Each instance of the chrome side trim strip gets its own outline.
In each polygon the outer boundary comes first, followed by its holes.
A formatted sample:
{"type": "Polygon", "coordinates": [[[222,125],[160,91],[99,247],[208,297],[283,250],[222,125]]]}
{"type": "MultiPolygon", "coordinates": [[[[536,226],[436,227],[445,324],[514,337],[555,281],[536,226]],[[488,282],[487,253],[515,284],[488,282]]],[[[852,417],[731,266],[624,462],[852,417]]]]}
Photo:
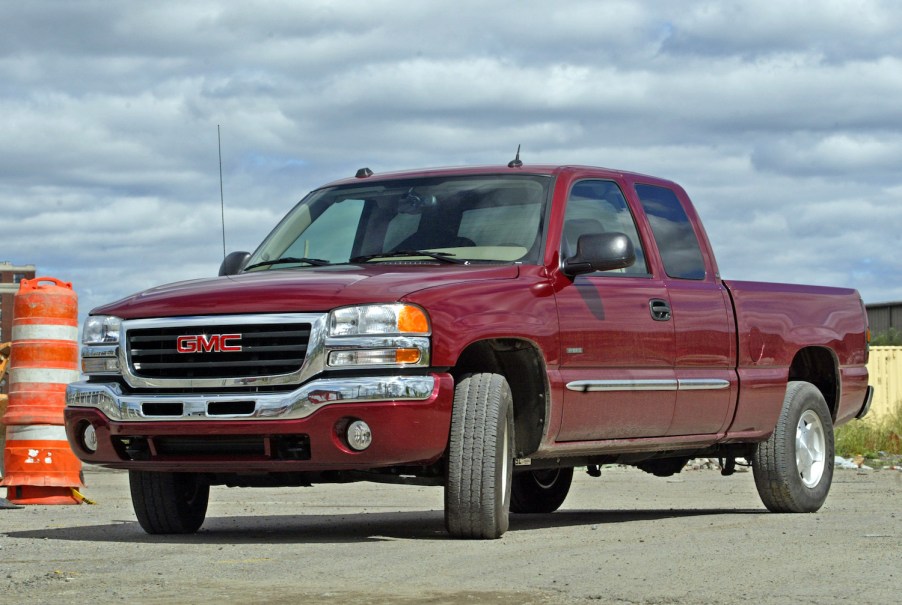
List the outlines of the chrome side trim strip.
{"type": "Polygon", "coordinates": [[[727,389],[731,386],[729,380],[719,379],[613,379],[609,380],[584,380],[567,383],[566,388],[571,391],[584,392],[641,391],[681,391],[704,390],[716,390],[727,389]]]}
{"type": "Polygon", "coordinates": [[[678,382],[674,379],[651,379],[637,380],[619,379],[617,380],[586,380],[570,382],[565,386],[568,390],[580,392],[613,391],[674,391],[678,389],[678,382]]]}
{"type": "Polygon", "coordinates": [[[137,395],[124,395],[118,384],[77,382],[67,385],[66,402],[68,406],[96,408],[115,421],[138,421],[257,420],[286,420],[306,418],[322,407],[339,404],[390,401],[420,401],[428,399],[434,391],[437,378],[431,376],[381,376],[357,378],[342,378],[314,380],[289,393],[197,395],[193,394],[137,395]],[[253,403],[253,411],[246,414],[210,414],[210,404],[236,403],[253,403]],[[148,414],[145,410],[158,411],[156,415],[148,414]]]}
{"type": "Polygon", "coordinates": [[[678,390],[682,391],[689,390],[721,390],[730,388],[731,383],[727,380],[721,379],[678,379],[679,386],[678,390]]]}

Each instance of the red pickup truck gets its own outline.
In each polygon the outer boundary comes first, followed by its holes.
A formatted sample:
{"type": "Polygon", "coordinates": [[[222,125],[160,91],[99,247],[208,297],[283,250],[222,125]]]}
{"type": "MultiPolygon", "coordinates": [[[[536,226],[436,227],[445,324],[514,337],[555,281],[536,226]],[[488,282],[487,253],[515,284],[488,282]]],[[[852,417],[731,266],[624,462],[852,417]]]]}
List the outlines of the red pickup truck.
{"type": "MultiPolygon", "coordinates": [[[[368,169],[309,193],[252,253],[230,253],[218,277],[158,287],[93,310],[83,329],[83,381],[68,385],[65,423],[71,445],[83,462],[129,470],[132,501],[140,524],[149,533],[194,533],[205,519],[210,486],[298,486],[358,480],[444,486],[446,529],[457,538],[498,538],[508,529],[509,513],[551,513],[564,502],[576,466],[597,477],[604,464],[627,464],[659,476],[673,475],[695,457],[719,457],[725,475],[748,460],[763,503],[772,511],[811,512],[823,505],[833,477],[833,427],[867,413],[870,402],[866,314],[855,290],[722,280],[704,229],[685,191],[673,182],[629,172],[581,166],[523,165],[517,160],[507,166],[427,170],[375,175],[368,169]]],[[[791,268],[775,264],[775,272],[791,275],[791,268]]]]}

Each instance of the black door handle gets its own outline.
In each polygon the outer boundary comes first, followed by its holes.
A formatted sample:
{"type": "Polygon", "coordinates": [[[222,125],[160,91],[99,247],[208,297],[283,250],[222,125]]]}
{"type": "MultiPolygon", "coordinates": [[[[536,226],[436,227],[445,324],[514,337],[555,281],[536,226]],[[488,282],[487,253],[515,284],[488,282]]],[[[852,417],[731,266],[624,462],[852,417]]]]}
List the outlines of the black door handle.
{"type": "Polygon", "coordinates": [[[652,318],[657,321],[669,321],[671,318],[671,307],[667,301],[659,299],[653,299],[649,301],[649,306],[652,318]]]}

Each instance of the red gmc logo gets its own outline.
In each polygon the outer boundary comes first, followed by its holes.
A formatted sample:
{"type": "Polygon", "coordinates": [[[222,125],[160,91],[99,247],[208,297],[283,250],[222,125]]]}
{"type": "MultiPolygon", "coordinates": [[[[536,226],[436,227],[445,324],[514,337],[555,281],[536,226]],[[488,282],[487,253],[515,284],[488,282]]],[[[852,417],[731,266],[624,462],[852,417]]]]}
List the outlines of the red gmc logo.
{"type": "Polygon", "coordinates": [[[239,352],[243,349],[240,344],[242,334],[215,334],[211,335],[185,335],[177,337],[177,353],[227,352],[239,352]]]}

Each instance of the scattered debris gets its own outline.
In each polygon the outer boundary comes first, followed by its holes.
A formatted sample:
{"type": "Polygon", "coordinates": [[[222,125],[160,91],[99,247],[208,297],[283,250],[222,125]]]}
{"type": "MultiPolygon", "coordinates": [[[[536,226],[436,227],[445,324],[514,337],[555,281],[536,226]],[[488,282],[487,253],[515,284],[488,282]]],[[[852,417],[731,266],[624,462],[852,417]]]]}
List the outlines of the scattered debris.
{"type": "Polygon", "coordinates": [[[835,467],[844,469],[871,470],[877,469],[882,470],[893,470],[902,471],[902,455],[898,454],[892,454],[884,451],[880,451],[866,455],[858,454],[851,458],[846,458],[839,456],[835,456],[835,467]]]}
{"type": "MultiPolygon", "coordinates": [[[[722,470],[721,461],[716,458],[697,458],[689,461],[684,470],[722,470]]],[[[743,458],[737,458],[735,472],[740,473],[745,472],[749,472],[751,468],[750,462],[743,458]]]]}
{"type": "Polygon", "coordinates": [[[863,464],[863,457],[859,463],[857,459],[852,459],[844,458],[840,456],[835,456],[834,464],[834,468],[858,470],[873,470],[873,468],[863,464]]]}

